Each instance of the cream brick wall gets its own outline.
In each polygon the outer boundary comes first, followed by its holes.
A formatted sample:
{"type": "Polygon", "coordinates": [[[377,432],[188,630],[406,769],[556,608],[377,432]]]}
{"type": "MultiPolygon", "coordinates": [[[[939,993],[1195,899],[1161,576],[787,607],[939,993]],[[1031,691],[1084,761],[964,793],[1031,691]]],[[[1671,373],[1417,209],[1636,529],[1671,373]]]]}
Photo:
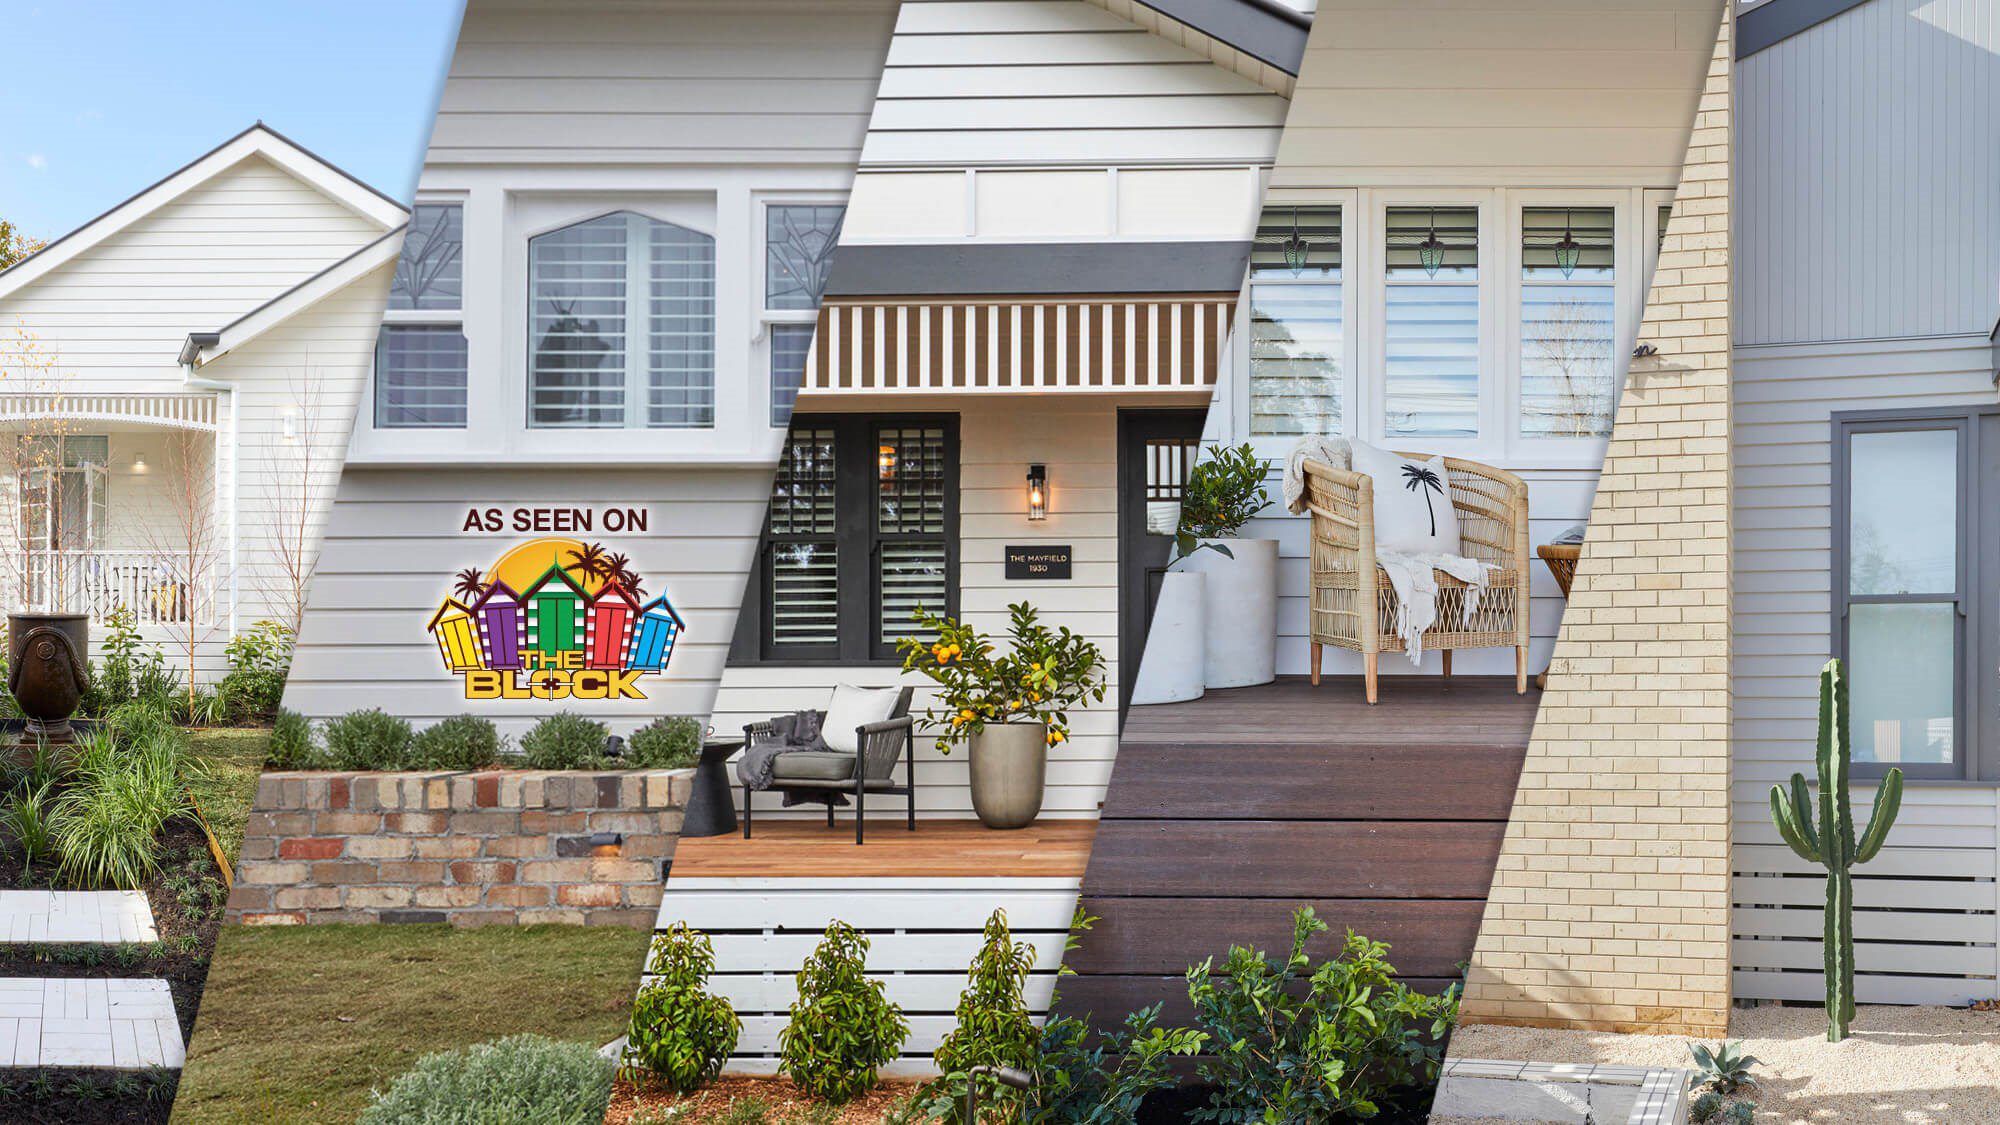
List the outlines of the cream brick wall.
{"type": "Polygon", "coordinates": [[[1639,337],[1658,354],[1635,361],[1614,424],[1589,528],[1473,958],[1462,1010],[1463,1021],[1711,1036],[1724,1034],[1729,1006],[1729,657],[1730,19],[1724,14],[1639,337]]]}

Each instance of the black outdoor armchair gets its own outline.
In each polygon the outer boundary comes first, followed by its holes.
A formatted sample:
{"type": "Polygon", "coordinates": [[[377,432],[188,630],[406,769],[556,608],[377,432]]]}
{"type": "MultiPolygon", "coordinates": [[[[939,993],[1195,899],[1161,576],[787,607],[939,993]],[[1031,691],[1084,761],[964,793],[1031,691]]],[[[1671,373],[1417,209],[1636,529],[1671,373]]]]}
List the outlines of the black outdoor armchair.
{"type": "MultiPolygon", "coordinates": [[[[840,751],[794,751],[777,755],[773,762],[773,779],[767,790],[788,795],[815,795],[828,797],[826,812],[828,828],[836,824],[832,794],[852,795],[855,803],[855,833],[857,846],[865,841],[865,805],[867,793],[905,796],[907,828],[914,832],[914,717],[909,713],[914,688],[902,687],[889,719],[856,727],[857,754],[840,751]],[[903,783],[897,783],[894,775],[899,759],[903,766],[903,783]]],[[[773,723],[768,720],[744,726],[745,746],[771,733],[773,723]]],[[[752,834],[752,788],[743,785],[743,835],[747,840],[752,834]]]]}

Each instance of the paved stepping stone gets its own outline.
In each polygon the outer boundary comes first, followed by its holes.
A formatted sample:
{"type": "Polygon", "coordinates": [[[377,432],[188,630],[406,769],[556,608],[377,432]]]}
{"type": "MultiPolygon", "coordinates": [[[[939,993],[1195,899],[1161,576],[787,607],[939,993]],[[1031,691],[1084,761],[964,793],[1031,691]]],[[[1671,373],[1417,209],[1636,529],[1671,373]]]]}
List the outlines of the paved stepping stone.
{"type": "Polygon", "coordinates": [[[158,1066],[178,1068],[184,1065],[185,1052],[169,986],[162,980],[69,978],[0,978],[0,1065],[135,1068],[158,1066]]]}
{"type": "Polygon", "coordinates": [[[0,890],[0,941],[18,943],[122,943],[158,941],[158,935],[146,895],[137,891],[113,891],[93,892],[30,890],[0,890]]]}

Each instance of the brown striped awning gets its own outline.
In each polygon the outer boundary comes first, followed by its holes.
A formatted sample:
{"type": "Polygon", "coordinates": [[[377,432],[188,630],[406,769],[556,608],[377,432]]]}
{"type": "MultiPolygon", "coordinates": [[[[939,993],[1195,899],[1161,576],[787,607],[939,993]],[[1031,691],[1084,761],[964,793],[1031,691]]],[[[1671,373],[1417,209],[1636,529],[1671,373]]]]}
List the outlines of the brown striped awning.
{"type": "Polygon", "coordinates": [[[1234,293],[1143,296],[1056,296],[947,299],[941,298],[830,300],[822,306],[803,390],[807,393],[876,394],[1018,392],[1039,393],[1208,389],[1214,384],[1219,351],[1228,330],[1236,297],[1234,293]]]}

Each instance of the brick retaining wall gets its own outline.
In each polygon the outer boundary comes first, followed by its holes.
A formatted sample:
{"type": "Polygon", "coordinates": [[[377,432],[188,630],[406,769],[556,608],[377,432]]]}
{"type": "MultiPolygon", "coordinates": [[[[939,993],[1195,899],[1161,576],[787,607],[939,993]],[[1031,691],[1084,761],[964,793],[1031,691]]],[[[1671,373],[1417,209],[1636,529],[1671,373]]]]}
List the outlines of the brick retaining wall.
{"type": "Polygon", "coordinates": [[[267,772],[261,776],[227,907],[227,921],[253,924],[448,922],[455,925],[562,923],[652,928],[662,891],[662,863],[671,855],[691,786],[692,770],[665,771],[523,771],[359,773],[267,772]],[[597,834],[618,834],[617,843],[592,843],[597,834]]]}

